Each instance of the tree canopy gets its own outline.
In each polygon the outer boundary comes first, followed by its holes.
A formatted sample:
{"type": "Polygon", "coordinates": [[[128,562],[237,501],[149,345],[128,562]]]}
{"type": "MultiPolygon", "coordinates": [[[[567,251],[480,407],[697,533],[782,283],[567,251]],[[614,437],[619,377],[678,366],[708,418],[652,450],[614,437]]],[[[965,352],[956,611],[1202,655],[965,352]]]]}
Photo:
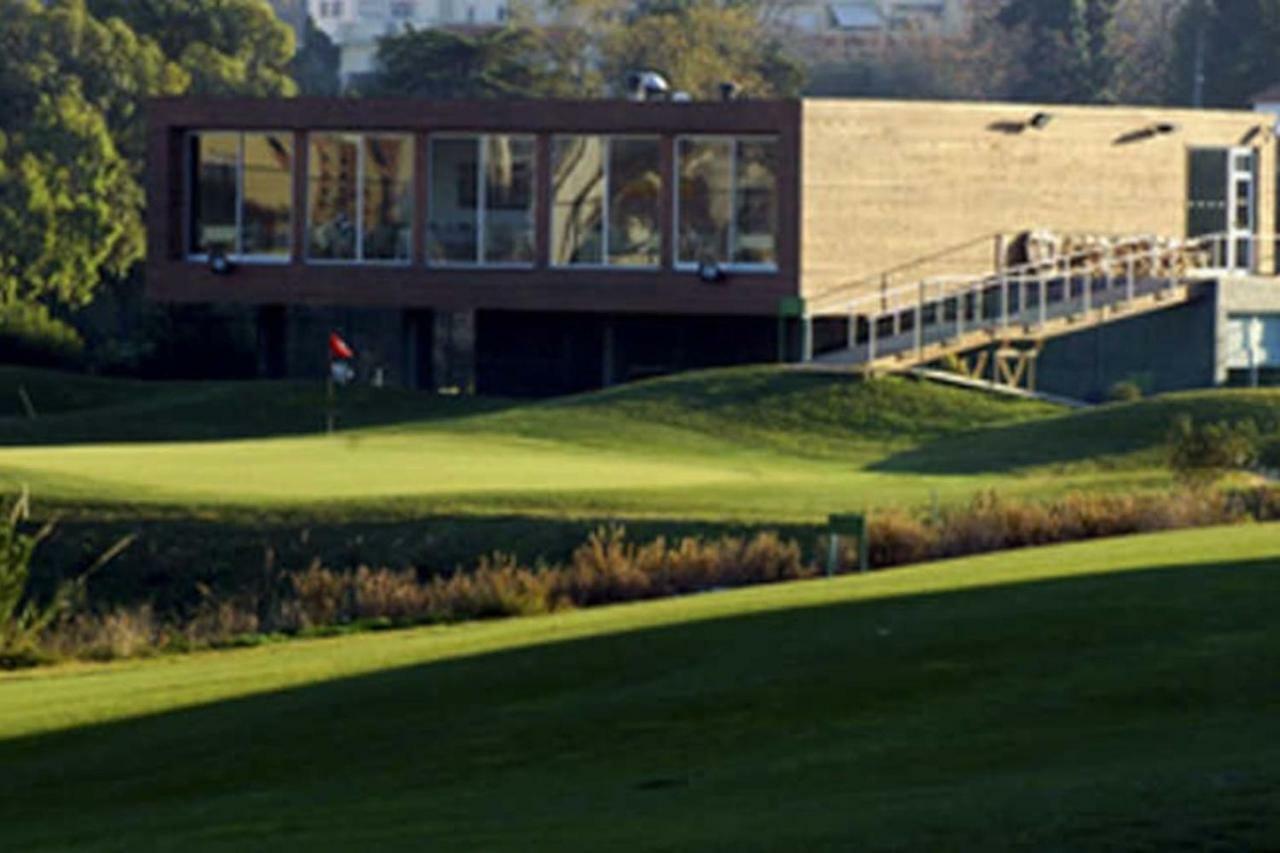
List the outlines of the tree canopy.
{"type": "Polygon", "coordinates": [[[229,95],[286,96],[296,93],[296,87],[288,72],[295,46],[294,31],[279,18],[266,0],[87,0],[89,10],[99,19],[119,18],[137,34],[154,40],[166,56],[187,71],[191,79],[190,91],[197,94],[229,95]]]}
{"type": "Polygon", "coordinates": [[[1174,59],[1170,98],[1175,103],[1237,108],[1248,106],[1250,97],[1280,80],[1280,0],[1191,0],[1182,11],[1176,23],[1174,59]]]}
{"type": "Polygon", "coordinates": [[[101,271],[120,275],[143,254],[142,197],[139,180],[143,142],[140,98],[148,94],[181,92],[189,80],[182,70],[167,61],[154,43],[139,38],[119,21],[102,22],[89,15],[82,0],[58,0],[47,7],[33,0],[0,0],[0,13],[6,25],[0,32],[0,101],[6,105],[0,113],[0,234],[0,297],[8,302],[40,299],[71,305],[87,304],[101,271]]]}
{"type": "Polygon", "coordinates": [[[1103,103],[1115,100],[1116,56],[1112,45],[1113,29],[1119,0],[1006,0],[997,18],[999,24],[1022,37],[1021,63],[1026,72],[1012,94],[1021,99],[1046,102],[1103,103]]]}

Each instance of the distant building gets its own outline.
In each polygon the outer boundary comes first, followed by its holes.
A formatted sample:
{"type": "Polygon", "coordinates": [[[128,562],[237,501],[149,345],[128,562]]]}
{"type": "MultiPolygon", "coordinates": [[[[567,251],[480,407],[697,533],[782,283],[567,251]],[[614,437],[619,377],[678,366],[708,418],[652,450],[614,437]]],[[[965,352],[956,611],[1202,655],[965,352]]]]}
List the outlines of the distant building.
{"type": "Polygon", "coordinates": [[[891,34],[911,31],[949,36],[963,33],[967,23],[967,0],[798,0],[781,5],[771,17],[772,23],[785,33],[800,39],[814,39],[825,42],[843,42],[876,41],[891,34]]]}
{"type": "Polygon", "coordinates": [[[344,86],[360,76],[374,71],[379,38],[404,31],[409,26],[417,29],[440,28],[482,28],[503,26],[511,19],[513,8],[512,0],[308,0],[308,10],[318,29],[324,32],[340,50],[340,77],[344,86]]]}

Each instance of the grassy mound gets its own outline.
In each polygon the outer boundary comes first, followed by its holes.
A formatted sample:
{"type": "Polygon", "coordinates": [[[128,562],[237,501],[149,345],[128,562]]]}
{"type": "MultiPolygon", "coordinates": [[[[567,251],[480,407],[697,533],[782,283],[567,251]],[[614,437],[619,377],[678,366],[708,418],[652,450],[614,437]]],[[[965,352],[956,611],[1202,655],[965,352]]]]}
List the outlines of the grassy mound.
{"type": "Polygon", "coordinates": [[[356,636],[129,664],[71,667],[0,678],[0,826],[13,849],[103,849],[165,845],[191,849],[350,849],[354,847],[461,850],[738,849],[1270,849],[1280,836],[1274,803],[1280,794],[1280,631],[1271,604],[1280,592],[1280,531],[1273,526],[1165,534],[997,555],[862,577],[792,584],[506,622],[356,636]]]}
{"type": "Polygon", "coordinates": [[[1198,422],[1253,420],[1265,433],[1280,432],[1280,389],[1216,389],[1169,394],[1129,403],[1119,403],[1032,421],[998,426],[956,439],[922,444],[886,458],[872,466],[878,471],[963,474],[1054,465],[1084,463],[1131,467],[1159,463],[1169,429],[1178,417],[1187,416],[1198,422]]]}

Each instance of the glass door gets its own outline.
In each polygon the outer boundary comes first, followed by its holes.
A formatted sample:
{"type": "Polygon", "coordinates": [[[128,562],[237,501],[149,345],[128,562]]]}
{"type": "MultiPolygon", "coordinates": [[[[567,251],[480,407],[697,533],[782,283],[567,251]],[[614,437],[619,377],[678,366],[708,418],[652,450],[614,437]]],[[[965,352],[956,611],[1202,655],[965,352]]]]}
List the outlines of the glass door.
{"type": "Polygon", "coordinates": [[[1189,153],[1187,236],[1211,238],[1206,247],[1211,256],[1211,267],[1219,270],[1248,271],[1254,267],[1254,237],[1257,222],[1256,175],[1257,158],[1253,148],[1231,148],[1192,149],[1189,153]]]}

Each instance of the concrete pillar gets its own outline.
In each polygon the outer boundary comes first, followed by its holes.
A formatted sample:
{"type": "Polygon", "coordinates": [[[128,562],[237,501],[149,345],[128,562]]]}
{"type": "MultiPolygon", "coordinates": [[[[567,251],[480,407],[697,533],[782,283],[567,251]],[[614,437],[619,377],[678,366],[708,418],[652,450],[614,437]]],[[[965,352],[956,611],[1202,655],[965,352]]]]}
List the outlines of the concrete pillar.
{"type": "Polygon", "coordinates": [[[258,373],[260,377],[274,379],[284,378],[287,371],[287,328],[288,318],[286,305],[265,305],[258,308],[257,317],[257,341],[258,373]]]}
{"type": "Polygon", "coordinates": [[[433,383],[435,390],[467,394],[475,394],[476,376],[476,320],[474,311],[452,311],[437,310],[433,317],[432,355],[433,383]]]}

